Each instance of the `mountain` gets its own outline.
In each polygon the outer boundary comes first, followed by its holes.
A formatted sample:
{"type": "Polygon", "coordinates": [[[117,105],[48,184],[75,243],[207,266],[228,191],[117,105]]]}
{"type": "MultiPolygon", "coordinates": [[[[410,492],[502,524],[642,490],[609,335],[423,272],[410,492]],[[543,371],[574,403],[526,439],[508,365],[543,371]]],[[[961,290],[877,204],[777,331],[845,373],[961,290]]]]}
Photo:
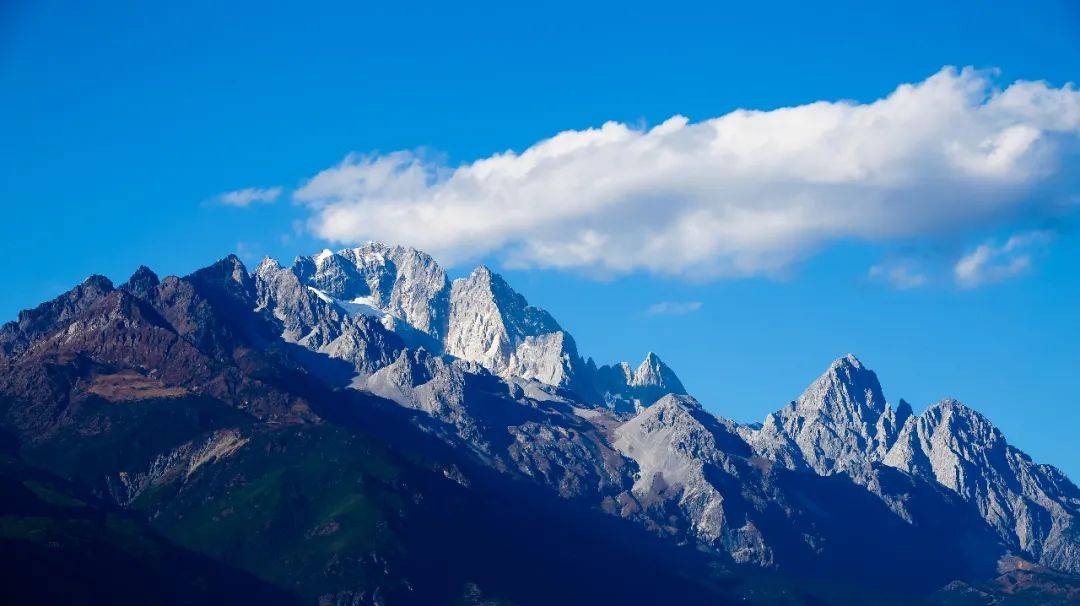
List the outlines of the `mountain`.
{"type": "Polygon", "coordinates": [[[896,443],[884,457],[884,463],[912,475],[932,479],[955,492],[974,505],[985,520],[1016,552],[1026,554],[1045,567],[1080,573],[1080,491],[1058,468],[1033,462],[1029,456],[1007,443],[1003,434],[983,416],[955,400],[944,400],[932,406],[903,426],[896,443]]]}
{"type": "Polygon", "coordinates": [[[499,376],[515,376],[557,386],[566,386],[570,383],[580,361],[574,341],[547,312],[529,305],[524,297],[512,290],[502,277],[483,266],[473,271],[467,278],[455,280],[451,289],[448,331],[444,344],[446,353],[467,360],[476,361],[499,376]]]}
{"type": "Polygon", "coordinates": [[[861,466],[866,460],[879,458],[895,441],[898,428],[911,413],[910,407],[902,403],[895,412],[886,402],[876,375],[851,354],[834,361],[825,373],[809,386],[799,398],[783,408],[767,416],[760,429],[746,434],[758,453],[767,458],[780,461],[791,469],[806,469],[825,475],[861,466]]]}
{"type": "MultiPolygon", "coordinates": [[[[850,354],[839,359],[794,402],[767,417],[760,428],[744,428],[742,434],[758,454],[794,469],[807,469],[820,475],[842,473],[874,490],[872,467],[884,465],[941,485],[971,504],[988,525],[996,531],[1009,549],[1047,567],[1075,573],[1080,572],[1080,491],[1057,467],[1033,462],[1030,457],[1008,444],[1002,432],[981,414],[953,399],[943,400],[916,416],[902,399],[895,411],[886,403],[876,376],[850,354]]],[[[882,496],[904,514],[902,505],[887,495],[882,496]]]]}
{"type": "MultiPolygon", "coordinates": [[[[444,270],[428,254],[406,247],[369,243],[364,246],[297,258],[291,268],[283,268],[275,261],[267,258],[254,272],[261,305],[282,322],[284,339],[353,363],[362,374],[384,365],[386,360],[367,360],[377,353],[361,349],[360,344],[387,337],[375,329],[376,324],[397,335],[404,345],[473,362],[505,379],[524,379],[574,391],[577,397],[592,405],[629,410],[652,402],[667,393],[686,393],[675,373],[652,352],[635,372],[625,362],[597,368],[595,363],[580,356],[575,341],[548,312],[531,305],[498,274],[483,266],[450,283],[444,270]],[[352,322],[341,322],[343,315],[352,318],[352,322]],[[316,299],[330,306],[316,305],[316,299]]],[[[389,347],[394,358],[401,348],[389,347]]]]}
{"type": "MultiPolygon", "coordinates": [[[[289,268],[267,259],[252,273],[233,255],[184,277],[164,277],[142,266],[119,288],[98,275],[0,327],[0,437],[15,468],[47,477],[93,507],[126,517],[160,549],[135,551],[158,571],[185,561],[175,583],[218,593],[217,579],[231,575],[274,600],[350,604],[453,603],[684,603],[895,604],[993,594],[1004,562],[1022,562],[1038,591],[1067,592],[1077,571],[1079,491],[1059,470],[1032,462],[975,411],[948,400],[915,416],[908,404],[889,405],[876,375],[853,356],[840,357],[797,399],[753,426],[712,415],[685,390],[677,375],[652,352],[635,368],[625,362],[601,366],[581,357],[573,339],[550,314],[531,305],[501,277],[484,267],[452,282],[430,257],[412,249],[373,244],[298,258],[289,268]]],[[[4,496],[16,496],[20,480],[10,481],[4,496]]],[[[63,524],[79,515],[62,509],[63,524]]]]}

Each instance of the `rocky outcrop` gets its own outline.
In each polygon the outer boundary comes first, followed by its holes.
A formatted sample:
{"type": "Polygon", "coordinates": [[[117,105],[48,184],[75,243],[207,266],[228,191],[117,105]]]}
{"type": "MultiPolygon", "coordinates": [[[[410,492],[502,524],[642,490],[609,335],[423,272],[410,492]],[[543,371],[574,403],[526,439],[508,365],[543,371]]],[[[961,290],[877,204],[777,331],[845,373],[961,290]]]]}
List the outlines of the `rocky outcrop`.
{"type": "Polygon", "coordinates": [[[903,405],[894,412],[886,402],[876,375],[850,354],[836,360],[799,398],[766,418],[760,429],[743,432],[759,454],[793,469],[809,469],[824,475],[861,468],[867,460],[879,460],[896,439],[898,429],[910,414],[910,407],[903,405]]]}
{"type": "Polygon", "coordinates": [[[446,331],[450,285],[444,271],[429,255],[408,247],[390,246],[372,242],[360,247],[343,249],[335,253],[327,250],[310,257],[300,257],[294,263],[292,270],[302,283],[315,288],[340,301],[368,306],[382,311],[437,341],[441,340],[446,331]]]}
{"type": "Polygon", "coordinates": [[[686,391],[681,382],[672,370],[653,352],[649,352],[640,365],[635,369],[625,362],[597,368],[590,367],[591,391],[606,407],[618,411],[638,411],[668,394],[686,395],[686,391]]]}
{"type": "Polygon", "coordinates": [[[281,336],[285,341],[350,363],[358,373],[368,374],[391,363],[406,345],[400,336],[385,327],[379,319],[363,314],[351,314],[313,288],[303,285],[295,273],[278,265],[276,261],[265,259],[255,271],[256,311],[270,316],[281,326],[281,336]]]}
{"type": "Polygon", "coordinates": [[[932,406],[905,424],[895,445],[884,458],[885,464],[916,476],[928,478],[950,489],[975,506],[983,517],[1013,548],[1044,566],[1080,573],[1080,490],[1059,470],[1053,466],[1035,463],[1029,456],[1008,444],[1002,432],[979,413],[954,400],[945,400],[932,406]]]}
{"type": "Polygon", "coordinates": [[[795,401],[767,417],[761,427],[740,427],[739,432],[751,444],[757,454],[795,470],[808,470],[823,476],[841,472],[879,497],[902,518],[913,520],[933,513],[914,514],[909,506],[910,489],[883,480],[881,464],[948,489],[973,506],[1011,549],[1041,564],[1063,570],[1080,572],[1080,491],[1055,467],[1034,463],[1027,455],[1007,444],[1003,434],[982,415],[954,400],[944,400],[916,416],[904,400],[894,409],[886,403],[875,374],[850,355],[838,360],[795,401]]]}
{"type": "Polygon", "coordinates": [[[502,277],[485,267],[479,267],[466,278],[454,281],[451,292],[449,321],[445,344],[446,353],[460,358],[477,362],[499,376],[513,376],[537,380],[551,385],[565,386],[570,384],[581,362],[573,340],[547,312],[532,306],[508,285],[502,277]]]}
{"type": "Polygon", "coordinates": [[[756,475],[746,460],[752,453],[750,447],[736,434],[733,423],[715,418],[704,411],[696,400],[687,396],[668,395],[617,428],[613,444],[620,453],[636,462],[638,469],[633,492],[641,506],[655,520],[662,520],[673,514],[686,522],[689,535],[723,549],[737,562],[770,566],[774,564],[774,553],[751,516],[733,517],[728,510],[733,509],[728,501],[745,498],[746,494],[726,495],[722,492],[723,483],[716,480],[718,474],[739,478],[756,475]]]}

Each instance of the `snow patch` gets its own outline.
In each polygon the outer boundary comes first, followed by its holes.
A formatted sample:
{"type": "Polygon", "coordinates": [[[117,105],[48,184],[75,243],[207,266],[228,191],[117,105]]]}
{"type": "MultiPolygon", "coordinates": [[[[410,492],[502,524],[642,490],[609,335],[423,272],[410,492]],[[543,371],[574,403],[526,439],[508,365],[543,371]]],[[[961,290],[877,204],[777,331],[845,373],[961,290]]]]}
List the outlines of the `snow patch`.
{"type": "Polygon", "coordinates": [[[311,291],[316,294],[319,299],[327,303],[334,303],[334,299],[322,290],[310,286],[306,287],[311,291]]]}

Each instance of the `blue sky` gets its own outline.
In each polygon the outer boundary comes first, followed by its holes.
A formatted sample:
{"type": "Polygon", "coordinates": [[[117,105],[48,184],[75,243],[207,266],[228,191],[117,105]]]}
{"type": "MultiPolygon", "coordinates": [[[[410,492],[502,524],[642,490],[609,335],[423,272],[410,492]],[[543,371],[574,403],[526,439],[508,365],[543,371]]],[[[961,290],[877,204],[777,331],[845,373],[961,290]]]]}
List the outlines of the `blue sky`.
{"type": "MultiPolygon", "coordinates": [[[[268,254],[286,260],[356,234],[319,229],[320,209],[339,203],[332,195],[295,202],[292,193],[355,152],[353,164],[383,159],[396,150],[425,150],[409,159],[428,176],[509,150],[520,152],[557,133],[617,122],[640,134],[678,114],[695,124],[741,108],[764,110],[841,99],[856,107],[886,97],[904,83],[923,83],[947,65],[999,70],[985,76],[991,92],[1021,80],[1045,80],[1052,91],[1080,77],[1080,8],[1069,2],[904,2],[809,7],[797,2],[726,4],[549,3],[525,8],[508,3],[432,6],[409,3],[306,4],[288,9],[260,4],[91,7],[76,3],[8,2],[0,9],[0,253],[8,286],[0,292],[0,316],[5,320],[96,272],[121,280],[142,262],[163,273],[185,273],[235,250],[250,262],[268,254]],[[283,188],[276,202],[222,205],[221,193],[249,188],[283,188]]],[[[834,358],[850,350],[879,373],[888,399],[906,398],[918,409],[945,396],[957,397],[988,415],[1025,451],[1080,478],[1080,453],[1073,446],[1080,419],[1080,237],[1076,230],[1076,137],[1057,134],[1060,151],[993,213],[969,211],[983,199],[994,199],[1001,182],[928,183],[907,191],[914,201],[927,200],[924,221],[886,236],[873,235],[907,215],[874,215],[847,231],[795,232],[701,261],[644,256],[623,270],[586,255],[568,262],[521,247],[555,237],[535,230],[487,231],[466,247],[460,234],[403,234],[435,242],[458,276],[480,261],[496,265],[529,300],[550,310],[574,334],[583,352],[602,361],[642,358],[650,348],[666,359],[710,410],[739,420],[757,420],[794,397],[834,358]],[[982,247],[986,260],[973,283],[960,282],[956,264],[982,247]],[[970,210],[946,221],[932,209],[956,207],[970,210]]],[[[647,221],[589,216],[629,251],[647,221]]],[[[692,195],[660,180],[647,203],[665,209],[665,194],[692,195]]],[[[425,202],[436,196],[425,184],[413,193],[425,202]]]]}

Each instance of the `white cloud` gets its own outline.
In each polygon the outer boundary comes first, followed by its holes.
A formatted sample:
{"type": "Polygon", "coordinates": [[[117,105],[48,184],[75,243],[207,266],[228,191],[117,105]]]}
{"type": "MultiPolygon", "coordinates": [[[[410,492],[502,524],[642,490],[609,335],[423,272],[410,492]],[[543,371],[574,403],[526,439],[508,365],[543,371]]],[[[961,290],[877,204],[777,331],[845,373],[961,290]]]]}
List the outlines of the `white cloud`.
{"type": "Polygon", "coordinates": [[[219,195],[218,199],[222,204],[240,207],[245,207],[253,203],[267,203],[275,201],[283,191],[281,187],[272,187],[270,188],[245,188],[224,193],[219,195]]]}
{"type": "Polygon", "coordinates": [[[647,315],[682,315],[694,312],[698,310],[702,307],[702,303],[699,301],[677,302],[673,301],[666,301],[656,303],[650,306],[647,311],[647,315]]]}
{"type": "Polygon", "coordinates": [[[926,285],[928,278],[926,274],[914,261],[907,259],[901,259],[882,262],[871,267],[868,273],[869,278],[873,280],[883,282],[899,290],[904,290],[916,288],[926,285]]]}
{"type": "Polygon", "coordinates": [[[1002,246],[992,242],[983,243],[957,261],[954,267],[954,276],[958,284],[964,288],[972,288],[987,284],[1000,282],[1022,274],[1030,268],[1033,256],[1045,248],[1052,237],[1050,233],[1045,231],[1031,231],[1013,235],[1002,246]]]}
{"type": "Polygon", "coordinates": [[[513,266],[583,269],[608,275],[636,271],[704,277],[774,274],[837,239],[883,242],[965,230],[1000,219],[1032,200],[1031,191],[1040,186],[1040,200],[1068,199],[1070,192],[1052,190],[1067,146],[1080,136],[1080,92],[1070,85],[1056,89],[1043,82],[1018,81],[1000,90],[989,72],[945,68],[923,82],[902,85],[886,97],[870,103],[820,102],[769,111],[740,110],[696,123],[678,115],[648,130],[610,121],[599,128],[566,131],[517,153],[509,151],[454,168],[403,150],[386,155],[351,155],[313,177],[293,195],[312,209],[311,226],[318,236],[344,244],[376,239],[418,246],[451,263],[494,253],[513,266]]]}

